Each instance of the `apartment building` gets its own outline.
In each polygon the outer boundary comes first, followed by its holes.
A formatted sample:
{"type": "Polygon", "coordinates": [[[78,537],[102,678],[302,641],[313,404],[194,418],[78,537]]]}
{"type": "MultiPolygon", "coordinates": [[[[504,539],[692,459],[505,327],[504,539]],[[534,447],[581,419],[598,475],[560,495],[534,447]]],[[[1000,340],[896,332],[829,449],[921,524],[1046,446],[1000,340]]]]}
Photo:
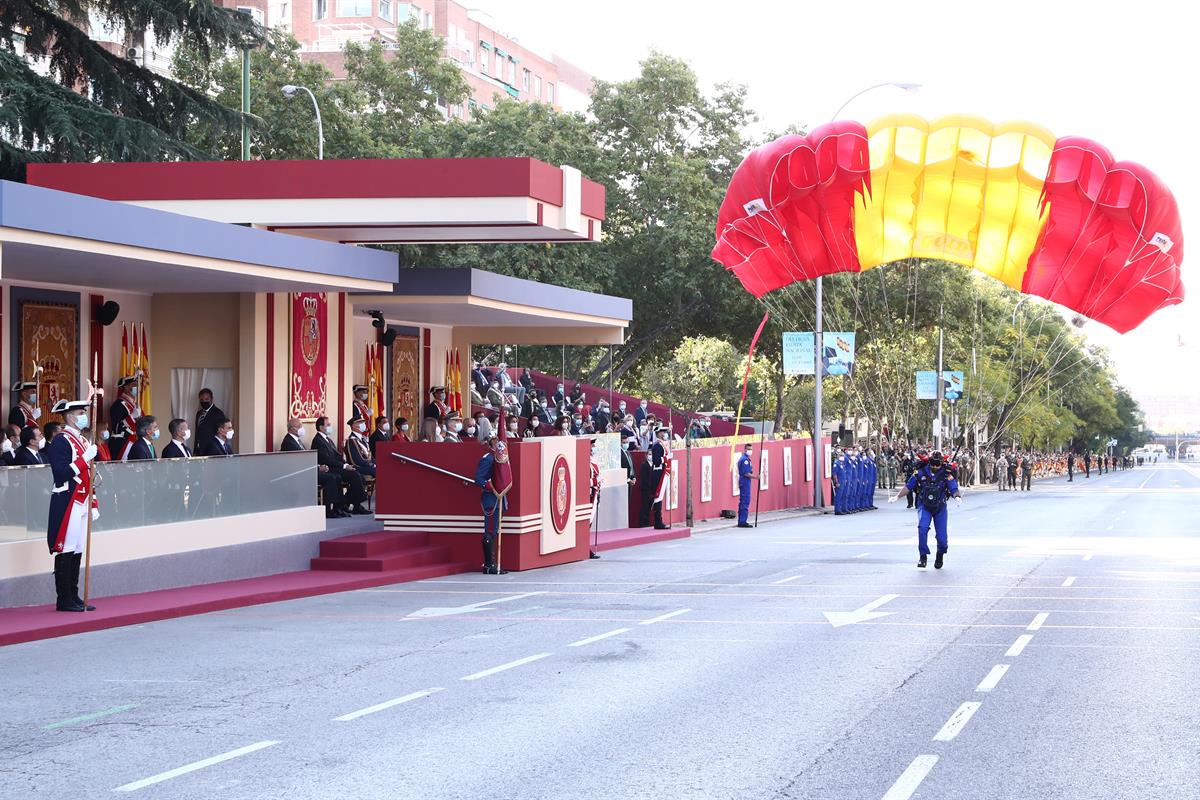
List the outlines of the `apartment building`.
{"type": "Polygon", "coordinates": [[[446,116],[467,119],[473,107],[489,108],[505,96],[524,102],[543,102],[567,112],[586,112],[589,103],[592,79],[585,71],[556,55],[544,55],[522,45],[518,39],[500,30],[490,16],[451,0],[420,0],[416,2],[398,2],[394,0],[221,0],[226,7],[242,9],[267,26],[286,29],[300,42],[304,58],[321,62],[337,76],[344,76],[342,50],[348,42],[365,43],[378,40],[385,48],[396,43],[398,26],[414,20],[423,29],[431,30],[444,41],[444,57],[459,66],[473,93],[467,103],[445,108],[446,116]]]}

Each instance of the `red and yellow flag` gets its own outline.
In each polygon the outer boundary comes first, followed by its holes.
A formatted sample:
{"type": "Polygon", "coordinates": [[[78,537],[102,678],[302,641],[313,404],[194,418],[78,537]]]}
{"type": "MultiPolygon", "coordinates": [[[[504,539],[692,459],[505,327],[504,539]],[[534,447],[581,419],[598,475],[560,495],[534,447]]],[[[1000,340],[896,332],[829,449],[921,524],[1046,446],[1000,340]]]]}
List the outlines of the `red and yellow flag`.
{"type": "Polygon", "coordinates": [[[139,366],[143,373],[139,398],[139,403],[144,415],[152,414],[151,405],[152,401],[151,382],[149,371],[148,338],[145,328],[144,323],[141,323],[141,347],[139,361],[139,366]]]}

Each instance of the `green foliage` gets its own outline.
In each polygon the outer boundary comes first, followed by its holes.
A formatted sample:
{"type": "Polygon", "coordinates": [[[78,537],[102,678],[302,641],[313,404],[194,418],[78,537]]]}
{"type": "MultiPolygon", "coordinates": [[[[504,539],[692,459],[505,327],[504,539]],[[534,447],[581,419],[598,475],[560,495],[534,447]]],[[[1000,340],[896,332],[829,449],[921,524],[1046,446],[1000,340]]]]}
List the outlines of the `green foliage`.
{"type": "Polygon", "coordinates": [[[715,337],[698,336],[686,338],[676,347],[669,360],[655,364],[654,368],[644,373],[643,382],[648,397],[658,402],[664,402],[685,409],[729,409],[736,399],[740,387],[738,379],[745,367],[745,359],[731,343],[715,337]]]}
{"type": "Polygon", "coordinates": [[[247,16],[219,7],[209,0],[182,3],[159,0],[11,0],[0,5],[0,177],[22,179],[26,163],[41,161],[148,160],[203,157],[204,152],[187,142],[188,127],[198,122],[218,130],[240,127],[241,115],[188,85],[164,77],[106,49],[91,38],[73,21],[87,19],[89,11],[138,38],[151,29],[159,42],[179,41],[203,54],[258,43],[262,32],[247,16]],[[45,67],[46,75],[31,67],[31,62],[45,67]],[[87,87],[78,93],[66,87],[87,87]]]}

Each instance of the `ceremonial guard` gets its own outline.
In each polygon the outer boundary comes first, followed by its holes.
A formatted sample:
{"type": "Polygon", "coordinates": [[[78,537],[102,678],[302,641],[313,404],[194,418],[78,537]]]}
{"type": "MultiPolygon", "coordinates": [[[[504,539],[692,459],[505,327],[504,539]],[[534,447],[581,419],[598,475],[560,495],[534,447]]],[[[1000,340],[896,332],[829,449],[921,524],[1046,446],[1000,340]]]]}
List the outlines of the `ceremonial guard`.
{"type": "Polygon", "coordinates": [[[915,492],[917,497],[919,562],[917,566],[923,568],[927,566],[928,546],[928,533],[931,521],[935,528],[937,548],[934,566],[937,570],[942,568],[945,554],[948,550],[948,517],[946,501],[953,496],[961,504],[961,493],[957,482],[948,466],[944,462],[942,454],[936,450],[929,454],[928,462],[918,470],[895,496],[889,497],[889,502],[894,502],[901,497],[915,492]]]}
{"type": "Polygon", "coordinates": [[[37,383],[30,381],[19,381],[12,386],[12,390],[18,397],[18,404],[11,409],[8,420],[8,424],[23,428],[36,426],[42,414],[41,408],[37,406],[37,383]]]}
{"type": "Polygon", "coordinates": [[[110,411],[110,451],[113,447],[113,439],[117,448],[111,452],[114,460],[125,460],[126,451],[136,441],[136,422],[143,415],[136,398],[138,393],[137,375],[122,377],[117,384],[119,394],[110,411]]]}
{"type": "Polygon", "coordinates": [[[736,466],[738,472],[739,482],[738,528],[751,528],[748,518],[752,488],[752,481],[755,477],[752,458],[753,452],[753,443],[747,443],[744,447],[743,453],[738,460],[736,466]]]}
{"type": "Polygon", "coordinates": [[[500,531],[502,516],[507,509],[507,495],[513,485],[512,475],[506,442],[494,436],[489,442],[489,450],[479,460],[474,482],[482,489],[481,502],[484,523],[483,528],[482,547],[484,561],[481,573],[499,575],[508,573],[499,565],[500,549],[500,531]]]}
{"type": "Polygon", "coordinates": [[[48,446],[48,459],[52,469],[53,488],[50,501],[47,540],[49,551],[55,558],[54,572],[57,598],[56,607],[59,611],[80,612],[94,610],[94,606],[86,605],[78,592],[80,566],[86,544],[89,512],[93,520],[99,516],[96,500],[92,492],[91,464],[97,453],[96,446],[85,441],[80,431],[89,424],[88,402],[62,400],[55,404],[51,412],[63,415],[66,425],[48,446]]]}
{"type": "Polygon", "coordinates": [[[666,447],[664,441],[656,440],[649,444],[646,459],[641,468],[641,509],[639,521],[641,527],[649,527],[652,517],[655,530],[667,528],[662,519],[661,495],[665,484],[666,462],[666,447]]]}
{"type": "Polygon", "coordinates": [[[368,387],[364,385],[354,385],[352,390],[353,396],[353,412],[350,420],[362,419],[366,424],[368,433],[372,431],[372,421],[368,404],[368,387]]]}
{"type": "MultiPolygon", "coordinates": [[[[598,537],[596,526],[598,514],[598,505],[602,484],[601,471],[596,459],[597,451],[595,438],[591,443],[590,462],[590,492],[591,514],[590,524],[594,537],[598,537]]],[[[597,539],[593,538],[593,547],[589,552],[589,558],[594,559],[600,558],[594,548],[597,543],[597,539]]]]}

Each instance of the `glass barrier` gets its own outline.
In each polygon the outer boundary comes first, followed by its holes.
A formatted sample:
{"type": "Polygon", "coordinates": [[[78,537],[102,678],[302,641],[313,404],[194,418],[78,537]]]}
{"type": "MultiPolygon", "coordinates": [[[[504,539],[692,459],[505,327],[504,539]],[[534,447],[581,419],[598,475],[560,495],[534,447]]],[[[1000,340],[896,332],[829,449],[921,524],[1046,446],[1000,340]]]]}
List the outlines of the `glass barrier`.
{"type": "MultiPolygon", "coordinates": [[[[222,517],[315,505],[317,501],[316,452],[256,454],[211,458],[173,459],[128,463],[108,462],[97,464],[98,485],[96,490],[101,514],[92,527],[94,532],[222,517]]],[[[0,543],[46,537],[52,478],[49,466],[0,468],[0,543]]]]}

